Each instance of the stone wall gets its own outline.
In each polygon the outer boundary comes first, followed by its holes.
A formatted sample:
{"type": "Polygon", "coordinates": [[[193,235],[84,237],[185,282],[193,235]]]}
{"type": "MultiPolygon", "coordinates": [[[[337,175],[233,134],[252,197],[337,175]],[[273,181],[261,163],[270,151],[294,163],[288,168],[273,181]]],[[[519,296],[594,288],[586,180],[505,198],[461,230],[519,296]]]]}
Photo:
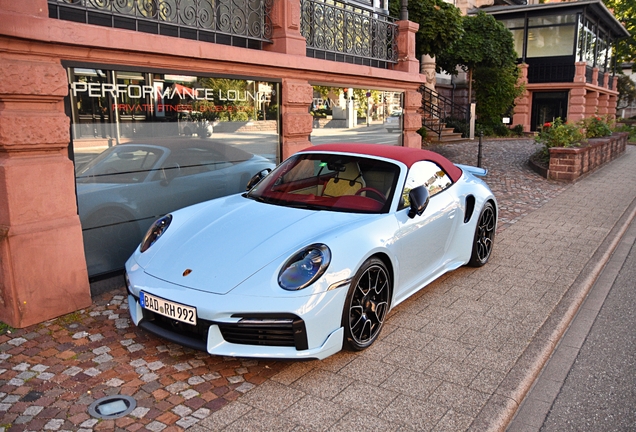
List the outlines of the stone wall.
{"type": "Polygon", "coordinates": [[[625,150],[628,138],[628,133],[614,133],[612,136],[603,138],[590,139],[585,146],[576,148],[550,148],[550,159],[548,173],[548,178],[553,180],[568,181],[573,181],[585,174],[594,170],[622,154],[625,150]]]}

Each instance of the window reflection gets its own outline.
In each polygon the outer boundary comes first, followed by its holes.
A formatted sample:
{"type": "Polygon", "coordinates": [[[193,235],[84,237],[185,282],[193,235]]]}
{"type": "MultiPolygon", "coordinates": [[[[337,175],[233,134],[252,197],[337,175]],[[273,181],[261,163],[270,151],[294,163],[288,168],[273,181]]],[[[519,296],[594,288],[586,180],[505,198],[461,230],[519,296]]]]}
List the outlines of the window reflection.
{"type": "Polygon", "coordinates": [[[310,141],[314,144],[341,142],[352,142],[391,145],[401,145],[401,135],[403,128],[402,114],[403,96],[401,92],[384,91],[372,89],[365,89],[350,87],[338,87],[314,86],[313,102],[309,109],[313,119],[313,127],[310,141]]]}
{"type": "Polygon", "coordinates": [[[180,208],[211,199],[244,191],[250,177],[266,168],[273,168],[278,160],[278,83],[177,75],[111,71],[73,68],[69,72],[73,144],[78,205],[89,275],[94,276],[120,269],[138,244],[149,225],[158,217],[180,208]]]}

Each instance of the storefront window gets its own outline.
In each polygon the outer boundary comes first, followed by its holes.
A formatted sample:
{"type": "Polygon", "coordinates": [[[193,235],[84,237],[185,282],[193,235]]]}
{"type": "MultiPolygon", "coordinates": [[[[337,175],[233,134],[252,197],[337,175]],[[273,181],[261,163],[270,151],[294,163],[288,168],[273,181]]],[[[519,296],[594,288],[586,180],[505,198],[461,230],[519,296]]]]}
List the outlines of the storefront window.
{"type": "Polygon", "coordinates": [[[403,93],[399,92],[387,91],[349,87],[336,87],[314,86],[314,96],[310,111],[313,118],[313,127],[311,138],[313,144],[350,142],[392,145],[401,145],[401,136],[403,128],[403,93]]]}
{"type": "Polygon", "coordinates": [[[77,196],[89,276],[96,276],[121,269],[151,223],[160,216],[180,208],[207,200],[244,191],[248,181],[255,174],[267,168],[273,168],[279,159],[279,83],[264,81],[79,68],[69,68],[69,77],[73,151],[76,169],[77,196]]]}

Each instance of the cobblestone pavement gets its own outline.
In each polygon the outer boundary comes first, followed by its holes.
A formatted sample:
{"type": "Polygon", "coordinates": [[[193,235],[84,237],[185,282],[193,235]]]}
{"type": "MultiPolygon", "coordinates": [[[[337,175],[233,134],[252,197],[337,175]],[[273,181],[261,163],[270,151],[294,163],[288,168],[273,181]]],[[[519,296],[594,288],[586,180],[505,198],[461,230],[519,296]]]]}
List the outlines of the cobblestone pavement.
{"type": "MultiPolygon", "coordinates": [[[[529,169],[527,165],[528,160],[541,146],[532,139],[504,140],[484,140],[482,142],[482,167],[489,169],[486,180],[497,198],[500,212],[498,219],[499,232],[543,205],[551,199],[561,193],[569,184],[549,181],[529,169]]],[[[454,144],[432,145],[426,148],[439,153],[456,163],[477,166],[478,158],[478,140],[471,142],[465,142],[454,144]]]]}
{"type": "MultiPolygon", "coordinates": [[[[123,287],[95,298],[92,307],[45,323],[0,335],[0,432],[53,430],[190,431],[228,430],[464,430],[484,422],[483,413],[500,409],[507,379],[519,355],[591,255],[621,205],[608,198],[607,208],[596,216],[581,210],[577,194],[543,213],[543,207],[563,191],[592,183],[586,180],[569,186],[549,182],[528,170],[524,164],[536,145],[530,140],[484,142],[484,166],[490,168],[489,181],[502,207],[502,221],[493,259],[483,271],[462,268],[440,279],[396,308],[389,317],[381,339],[363,353],[341,352],[323,361],[280,362],[217,357],[176,346],[135,327],[129,322],[123,287]],[[98,420],[88,415],[88,406],[99,397],[117,394],[134,396],[138,406],[132,413],[115,420],[98,420]],[[554,211],[571,212],[567,216],[580,222],[580,226],[554,220],[554,211]],[[564,260],[561,267],[553,265],[556,256],[564,260]]],[[[475,164],[475,142],[433,148],[458,162],[475,164]]],[[[612,164],[634,164],[635,151],[630,158],[625,157],[612,164]]],[[[599,187],[610,189],[610,179],[600,175],[599,187]]],[[[633,184],[636,180],[628,176],[620,181],[633,184]]],[[[587,195],[589,187],[576,193],[587,195]]]]}

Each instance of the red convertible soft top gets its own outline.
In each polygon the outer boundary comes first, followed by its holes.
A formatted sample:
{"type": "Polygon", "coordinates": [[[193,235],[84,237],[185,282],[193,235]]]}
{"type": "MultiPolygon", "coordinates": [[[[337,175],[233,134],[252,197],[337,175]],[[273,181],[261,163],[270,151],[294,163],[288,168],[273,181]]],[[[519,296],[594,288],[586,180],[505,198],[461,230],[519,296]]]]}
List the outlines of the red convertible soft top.
{"type": "Polygon", "coordinates": [[[416,162],[426,160],[434,162],[440,166],[449,176],[454,183],[462,176],[462,171],[449,160],[437,153],[427,150],[397,146],[374,144],[361,144],[337,143],[335,144],[325,144],[317,145],[303,149],[301,152],[308,152],[319,151],[332,152],[353,153],[385,158],[395,160],[403,163],[409,168],[416,162]]]}

